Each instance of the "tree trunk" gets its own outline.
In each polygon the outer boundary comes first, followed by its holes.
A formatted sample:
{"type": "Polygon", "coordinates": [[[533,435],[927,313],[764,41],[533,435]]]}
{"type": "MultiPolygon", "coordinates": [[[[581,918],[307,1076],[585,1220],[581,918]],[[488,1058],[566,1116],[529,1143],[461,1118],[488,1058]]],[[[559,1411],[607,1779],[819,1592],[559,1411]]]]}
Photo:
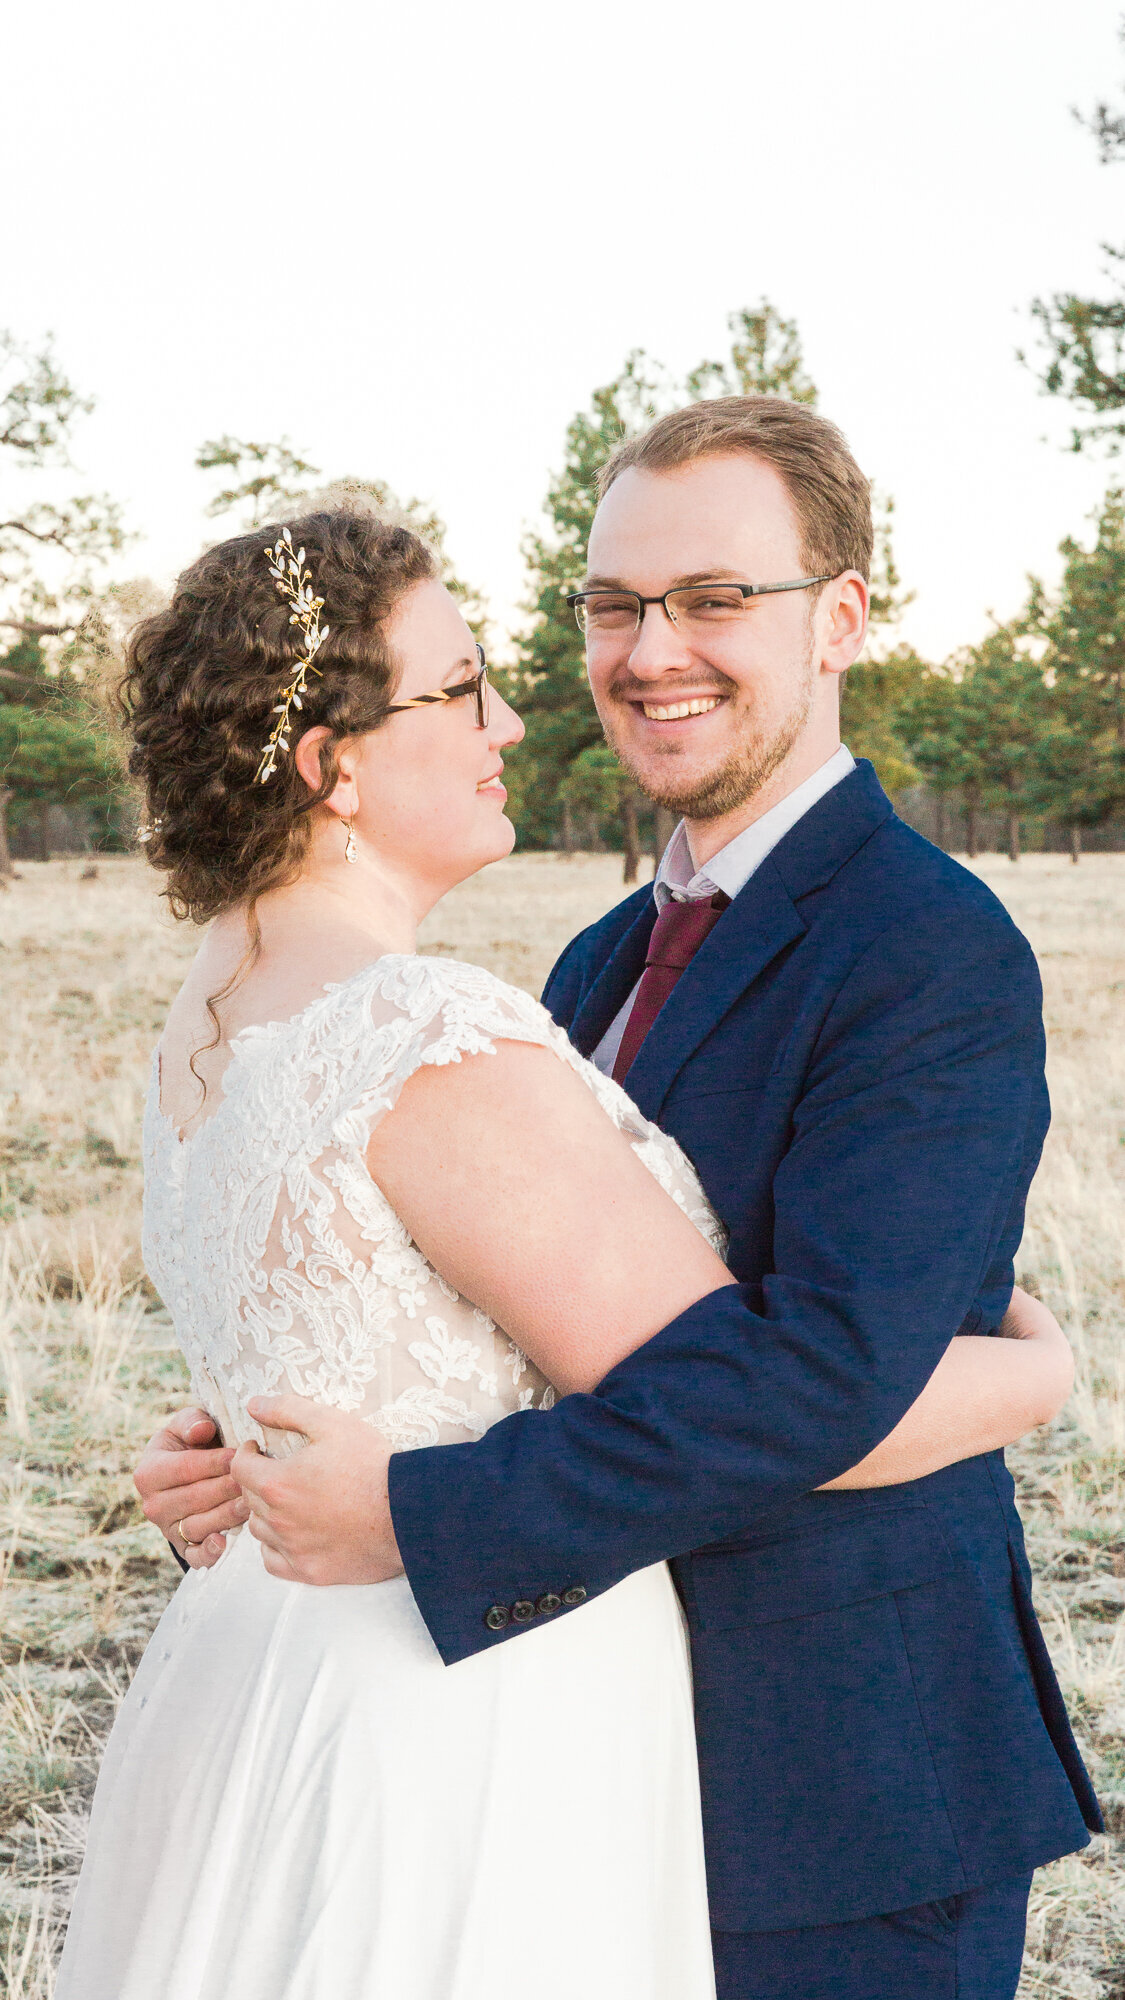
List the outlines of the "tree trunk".
{"type": "Polygon", "coordinates": [[[1010,811],[1008,815],[1008,849],[1009,859],[1014,863],[1019,861],[1021,852],[1020,839],[1020,816],[1018,812],[1010,811]]]}
{"type": "Polygon", "coordinates": [[[40,801],[38,808],[38,822],[40,853],[40,859],[44,862],[49,862],[51,857],[50,840],[50,826],[49,822],[50,806],[50,801],[40,801]]]}
{"type": "Polygon", "coordinates": [[[966,802],[966,850],[969,859],[976,859],[979,853],[978,820],[978,808],[975,802],[970,800],[966,802]]]}
{"type": "Polygon", "coordinates": [[[11,789],[0,783],[0,886],[6,886],[13,873],[8,832],[7,815],[7,807],[13,795],[11,789]]]}
{"type": "Polygon", "coordinates": [[[936,797],[935,820],[935,826],[936,844],[945,851],[947,847],[947,801],[944,793],[939,792],[936,797]]]}
{"type": "Polygon", "coordinates": [[[1081,828],[1076,824],[1072,824],[1069,829],[1069,842],[1071,862],[1075,865],[1079,863],[1082,851],[1082,841],[1081,828]]]}
{"type": "Polygon", "coordinates": [[[622,799],[621,810],[624,844],[623,882],[628,885],[637,882],[640,860],[640,850],[637,817],[637,796],[632,790],[627,790],[622,799]]]}
{"type": "Polygon", "coordinates": [[[653,816],[653,854],[654,864],[657,868],[678,822],[676,816],[667,807],[655,806],[653,816]]]}
{"type": "Polygon", "coordinates": [[[576,841],[574,821],[571,807],[568,802],[563,804],[561,818],[561,831],[563,851],[568,854],[573,854],[576,850],[576,841]]]}

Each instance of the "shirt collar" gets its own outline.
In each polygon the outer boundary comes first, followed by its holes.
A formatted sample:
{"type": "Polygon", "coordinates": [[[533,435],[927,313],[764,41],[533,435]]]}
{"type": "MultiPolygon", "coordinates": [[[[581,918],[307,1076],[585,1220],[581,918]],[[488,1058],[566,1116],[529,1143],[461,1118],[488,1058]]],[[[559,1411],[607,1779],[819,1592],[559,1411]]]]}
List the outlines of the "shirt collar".
{"type": "Polygon", "coordinates": [[[733,900],[773,848],[812,806],[855,768],[855,761],[848,749],[842,745],[827,762],[763,815],[724,846],[698,871],[694,871],[684,821],[679,823],[663,855],[652,887],[658,910],[672,900],[697,900],[711,897],[720,890],[733,900]]]}

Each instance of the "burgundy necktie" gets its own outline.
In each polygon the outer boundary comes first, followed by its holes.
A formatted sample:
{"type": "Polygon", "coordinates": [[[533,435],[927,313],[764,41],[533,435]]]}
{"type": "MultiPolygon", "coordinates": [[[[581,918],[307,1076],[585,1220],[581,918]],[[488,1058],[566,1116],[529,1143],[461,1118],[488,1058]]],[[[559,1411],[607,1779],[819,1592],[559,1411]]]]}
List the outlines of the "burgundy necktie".
{"type": "Polygon", "coordinates": [[[622,1083],[648,1031],[683,972],[731,900],[721,891],[711,898],[682,902],[671,899],[658,914],[649,942],[645,967],[612,1069],[613,1079],[622,1083]]]}

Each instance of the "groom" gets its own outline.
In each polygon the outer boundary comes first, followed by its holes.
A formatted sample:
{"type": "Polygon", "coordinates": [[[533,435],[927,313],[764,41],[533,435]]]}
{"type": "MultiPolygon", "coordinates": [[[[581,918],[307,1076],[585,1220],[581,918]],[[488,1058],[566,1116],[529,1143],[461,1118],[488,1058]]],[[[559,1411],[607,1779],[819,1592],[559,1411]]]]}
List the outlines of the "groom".
{"type": "MultiPolygon", "coordinates": [[[[272,1520],[295,1573],[322,1581],[372,1581],[402,1568],[447,1664],[535,1629],[653,1561],[669,1558],[690,1626],[718,1995],[734,2000],[1009,2000],[1018,1980],[1030,1873],[1102,1825],[1037,1624],[1012,1483],[998,1452],[897,1488],[817,1492],[894,1428],[955,1333],[994,1330],[1008,1302],[1025,1198],[1047,1123],[1038,978],[1028,946],[984,886],[898,821],[871,768],[839,746],[838,684],[864,641],[872,528],[867,484],[835,427],[796,403],[755,397],[709,402],[677,412],[621,448],[606,470],[577,612],[586,632],[590,683],[608,738],[641,787],[683,817],[656,878],[574,941],[551,974],[544,1000],[575,1042],[684,1146],[730,1234],[729,1262],[740,1283],[695,1304],[585,1396],[499,1422],[479,1443],[396,1454],[372,1524],[377,1438],[334,1417],[333,1452],[268,1463],[272,1520]]],[[[186,1512],[193,1540],[233,1519],[219,1455],[192,1449],[191,1412],[151,1447],[138,1481],[162,1527],[186,1512]]],[[[314,1435],[309,1405],[288,1397],[254,1413],[314,1435]]],[[[528,1763],[528,1785],[551,1785],[549,1718],[547,1744],[528,1763]]],[[[544,1939],[543,1950],[573,1952],[579,1992],[582,1940],[544,1939]]]]}

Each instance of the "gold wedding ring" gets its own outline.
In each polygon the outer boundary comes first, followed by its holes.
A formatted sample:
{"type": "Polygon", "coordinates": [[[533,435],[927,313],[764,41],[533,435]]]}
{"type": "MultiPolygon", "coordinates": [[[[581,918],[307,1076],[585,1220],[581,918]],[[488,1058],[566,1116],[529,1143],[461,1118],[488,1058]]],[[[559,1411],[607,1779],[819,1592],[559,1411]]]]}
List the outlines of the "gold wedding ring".
{"type": "Polygon", "coordinates": [[[200,1546],[200,1544],[190,1541],[184,1532],[183,1519],[177,1525],[177,1529],[185,1548],[194,1548],[200,1546]]]}

